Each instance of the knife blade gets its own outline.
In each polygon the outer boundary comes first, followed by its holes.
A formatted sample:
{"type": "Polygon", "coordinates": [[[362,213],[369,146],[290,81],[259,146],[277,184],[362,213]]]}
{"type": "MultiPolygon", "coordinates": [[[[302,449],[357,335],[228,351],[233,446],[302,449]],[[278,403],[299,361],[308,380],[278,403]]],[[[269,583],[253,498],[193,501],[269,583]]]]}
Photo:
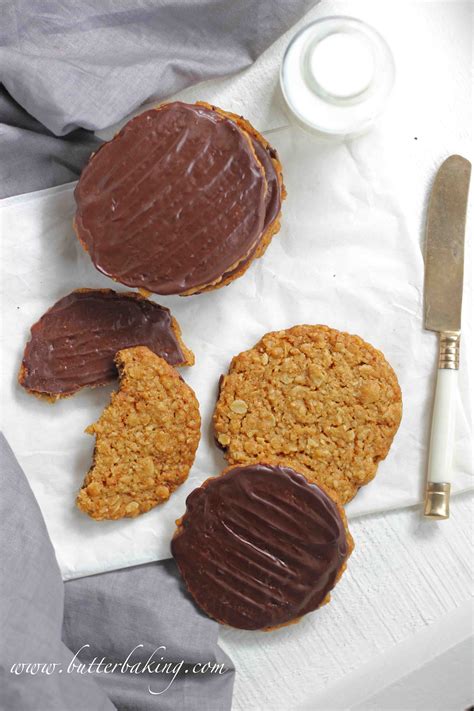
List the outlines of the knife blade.
{"type": "Polygon", "coordinates": [[[471,163],[461,156],[453,155],[444,161],[437,173],[432,189],[427,216],[425,251],[425,308],[424,321],[425,329],[437,331],[458,331],[461,327],[461,316],[463,281],[464,240],[468,194],[471,170],[471,163]]]}
{"type": "Polygon", "coordinates": [[[463,282],[465,228],[471,168],[470,162],[457,154],[446,159],[439,169],[433,185],[427,214],[425,252],[424,325],[425,329],[439,332],[439,347],[438,372],[432,418],[425,498],[424,516],[433,519],[449,519],[450,475],[453,454],[455,415],[455,401],[459,360],[463,282]]]}

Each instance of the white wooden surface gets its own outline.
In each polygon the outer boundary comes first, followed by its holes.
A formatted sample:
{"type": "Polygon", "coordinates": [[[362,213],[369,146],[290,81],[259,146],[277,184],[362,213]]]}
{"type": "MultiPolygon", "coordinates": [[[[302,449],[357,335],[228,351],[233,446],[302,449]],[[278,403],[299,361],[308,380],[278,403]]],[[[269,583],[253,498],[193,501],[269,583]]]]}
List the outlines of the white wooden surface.
{"type": "MultiPolygon", "coordinates": [[[[404,676],[416,666],[433,658],[463,639],[468,624],[461,624],[459,631],[451,623],[452,637],[435,634],[427,646],[425,636],[428,630],[463,607],[470,605],[473,567],[472,494],[464,494],[453,498],[451,519],[437,522],[423,520],[419,508],[368,516],[352,521],[350,526],[356,545],[347,570],[334,593],[330,604],[303,619],[300,623],[269,633],[255,633],[224,629],[221,633],[221,645],[234,661],[237,667],[233,711],[297,711],[305,709],[348,709],[357,704],[360,711],[364,708],[364,700],[404,676]],[[420,645],[419,656],[409,657],[408,652],[420,645]],[[363,672],[363,690],[358,685],[358,678],[363,672]],[[398,647],[403,651],[398,657],[395,653],[398,647]]],[[[424,705],[396,706],[396,697],[387,708],[414,709],[447,709],[435,688],[436,698],[425,697],[424,705]]],[[[452,689],[446,689],[446,694],[452,700],[452,689]]],[[[459,711],[464,707],[459,696],[459,711]]]]}

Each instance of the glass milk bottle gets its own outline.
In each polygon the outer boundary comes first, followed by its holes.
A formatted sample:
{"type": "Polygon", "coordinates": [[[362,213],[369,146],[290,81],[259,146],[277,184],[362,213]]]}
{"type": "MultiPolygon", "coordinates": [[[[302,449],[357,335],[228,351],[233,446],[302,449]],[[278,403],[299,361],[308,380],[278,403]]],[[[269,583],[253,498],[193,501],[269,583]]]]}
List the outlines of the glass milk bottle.
{"type": "Polygon", "coordinates": [[[353,136],[368,130],[385,106],[394,83],[395,70],[392,53],[382,36],[374,29],[362,21],[352,18],[340,16],[320,19],[303,28],[291,41],[286,51],[281,65],[280,82],[283,95],[293,117],[305,128],[317,133],[341,138],[353,136]]]}

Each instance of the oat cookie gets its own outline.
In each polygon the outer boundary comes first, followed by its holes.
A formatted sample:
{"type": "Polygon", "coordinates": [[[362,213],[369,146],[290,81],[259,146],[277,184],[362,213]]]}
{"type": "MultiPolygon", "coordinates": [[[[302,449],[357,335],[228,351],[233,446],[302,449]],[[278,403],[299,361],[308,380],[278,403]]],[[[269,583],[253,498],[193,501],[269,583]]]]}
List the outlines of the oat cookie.
{"type": "Polygon", "coordinates": [[[87,432],[96,436],[93,462],[77,498],[77,507],[96,520],[136,516],[167,500],[172,492],[186,479],[194,459],[200,436],[200,417],[198,403],[193,391],[180,377],[176,370],[146,347],[140,346],[119,351],[115,359],[120,375],[120,387],[96,423],[87,428],[87,432]]]}
{"type": "Polygon", "coordinates": [[[215,436],[230,465],[278,458],[304,474],[309,480],[321,484],[336,492],[343,504],[353,498],[359,488],[370,481],[375,475],[379,461],[386,457],[400,422],[402,411],[401,393],[395,373],[382,354],[359,337],[319,325],[301,325],[282,331],[266,334],[253,348],[233,358],[228,374],[222,378],[219,396],[214,415],[215,436]]]}
{"type": "Polygon", "coordinates": [[[210,616],[224,624],[243,629],[270,629],[293,622],[329,601],[331,591],[342,575],[353,546],[342,506],[318,485],[309,483],[305,477],[289,467],[267,462],[227,468],[220,476],[209,479],[187,497],[185,513],[172,540],[172,553],[188,589],[198,605],[210,616]]]}
{"type": "Polygon", "coordinates": [[[183,343],[179,325],[168,309],[135,293],[118,293],[110,289],[84,289],[75,290],[55,303],[31,328],[31,337],[26,345],[18,378],[20,384],[29,392],[43,399],[53,402],[72,395],[84,387],[97,387],[117,379],[117,372],[114,362],[115,354],[120,350],[139,345],[146,346],[173,366],[193,365],[195,356],[183,343]]]}
{"type": "Polygon", "coordinates": [[[152,293],[189,295],[218,285],[225,279],[239,276],[250,258],[262,250],[279,227],[275,216],[268,221],[269,213],[279,206],[281,190],[268,144],[260,141],[223,112],[205,105],[170,102],[146,111],[129,121],[112,140],[102,145],[85,166],[75,191],[77,207],[74,224],[77,237],[98,270],[119,282],[152,293]],[[269,192],[267,176],[274,188],[269,192]]]}

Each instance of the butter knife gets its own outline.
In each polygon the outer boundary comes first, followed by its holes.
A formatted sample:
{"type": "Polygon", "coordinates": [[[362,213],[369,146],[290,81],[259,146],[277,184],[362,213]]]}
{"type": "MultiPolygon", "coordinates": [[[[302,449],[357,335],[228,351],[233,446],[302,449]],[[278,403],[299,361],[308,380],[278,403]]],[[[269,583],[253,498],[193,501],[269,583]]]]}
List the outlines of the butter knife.
{"type": "Polygon", "coordinates": [[[465,225],[471,168],[470,162],[459,155],[453,155],[446,159],[439,169],[432,189],[427,216],[425,249],[424,329],[439,332],[439,355],[436,388],[432,418],[424,512],[425,516],[432,519],[449,519],[450,478],[453,454],[455,418],[455,402],[457,387],[460,345],[465,225]]]}

